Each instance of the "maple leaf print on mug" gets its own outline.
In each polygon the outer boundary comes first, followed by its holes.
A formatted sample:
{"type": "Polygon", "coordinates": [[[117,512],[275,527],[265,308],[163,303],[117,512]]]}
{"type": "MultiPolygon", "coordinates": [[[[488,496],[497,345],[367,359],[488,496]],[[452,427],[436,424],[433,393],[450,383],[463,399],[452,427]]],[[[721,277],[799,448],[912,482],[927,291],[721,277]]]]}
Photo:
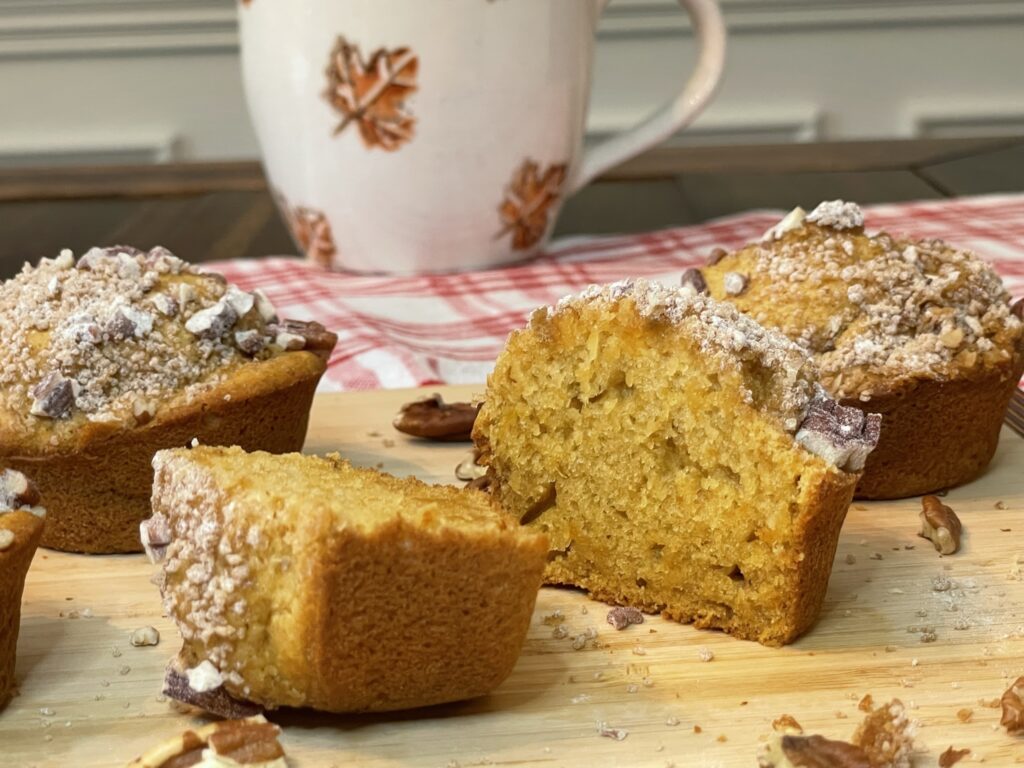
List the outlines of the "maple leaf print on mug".
{"type": "Polygon", "coordinates": [[[329,222],[323,212],[311,208],[299,206],[292,211],[291,222],[295,238],[305,253],[307,258],[325,268],[331,269],[336,250],[329,222]]]}
{"type": "Polygon", "coordinates": [[[417,90],[418,58],[407,46],[389,50],[382,48],[373,53],[368,60],[364,60],[358,46],[348,42],[343,36],[338,36],[327,70],[328,87],[324,94],[325,98],[342,115],[342,120],[334,130],[336,136],[353,123],[357,125],[364,144],[369,148],[379,147],[385,150],[394,151],[413,138],[415,118],[408,110],[405,103],[407,97],[417,90]]]}
{"type": "Polygon", "coordinates": [[[505,191],[505,197],[498,209],[503,226],[495,237],[500,238],[512,232],[512,247],[517,250],[529,249],[542,239],[547,229],[552,206],[560,197],[568,166],[564,163],[549,165],[542,175],[537,162],[527,159],[519,167],[505,191]]]}

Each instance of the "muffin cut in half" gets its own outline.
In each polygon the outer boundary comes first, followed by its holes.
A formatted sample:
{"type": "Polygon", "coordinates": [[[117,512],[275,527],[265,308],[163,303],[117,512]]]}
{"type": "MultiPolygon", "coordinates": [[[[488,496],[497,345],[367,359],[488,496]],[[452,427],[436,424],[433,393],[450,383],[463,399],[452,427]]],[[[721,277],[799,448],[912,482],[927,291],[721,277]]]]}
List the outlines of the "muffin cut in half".
{"type": "Polygon", "coordinates": [[[860,469],[877,436],[878,418],[837,406],[817,385],[808,355],[780,334],[766,330],[725,303],[636,280],[592,289],[534,313],[527,328],[512,334],[488,381],[484,405],[474,427],[474,438],[498,504],[527,527],[547,533],[551,542],[546,581],[581,586],[594,596],[775,646],[790,642],[812,625],[822,605],[840,530],[860,469]]]}
{"type": "Polygon", "coordinates": [[[237,448],[199,447],[158,452],[154,459],[153,518],[142,524],[142,537],[151,556],[164,562],[158,580],[165,610],[177,622],[185,643],[168,679],[168,694],[225,715],[251,714],[230,706],[233,699],[264,707],[307,707],[336,712],[382,711],[423,706],[479,696],[498,686],[512,671],[528,628],[548,550],[545,536],[525,530],[493,508],[486,494],[392,477],[372,470],[356,469],[336,456],[249,454],[237,448]]]}
{"type": "Polygon", "coordinates": [[[6,705],[11,697],[15,682],[16,647],[19,634],[21,603],[25,579],[43,533],[46,511],[40,504],[40,496],[36,486],[21,473],[5,468],[0,473],[0,710],[6,705]]]}
{"type": "Polygon", "coordinates": [[[862,211],[855,204],[830,200],[808,214],[798,208],[765,234],[764,239],[731,254],[717,252],[708,266],[684,275],[684,283],[731,302],[762,324],[780,330],[810,352],[821,372],[822,384],[841,404],[884,415],[879,445],[869,457],[856,495],[865,498],[895,498],[929,493],[972,480],[984,470],[995,452],[1006,407],[1024,368],[1024,326],[1011,308],[1010,298],[996,272],[974,254],[935,240],[907,240],[884,234],[866,235],[862,211]]]}
{"type": "Polygon", "coordinates": [[[25,269],[0,286],[0,461],[29,475],[39,486],[50,512],[42,546],[76,552],[107,553],[139,551],[138,524],[149,515],[153,454],[160,449],[186,445],[192,440],[279,452],[299,450],[303,444],[312,397],[337,337],[318,324],[280,320],[263,293],[242,291],[215,274],[202,272],[160,247],[144,252],[125,246],[90,250],[76,261],[69,250],[25,269]]]}

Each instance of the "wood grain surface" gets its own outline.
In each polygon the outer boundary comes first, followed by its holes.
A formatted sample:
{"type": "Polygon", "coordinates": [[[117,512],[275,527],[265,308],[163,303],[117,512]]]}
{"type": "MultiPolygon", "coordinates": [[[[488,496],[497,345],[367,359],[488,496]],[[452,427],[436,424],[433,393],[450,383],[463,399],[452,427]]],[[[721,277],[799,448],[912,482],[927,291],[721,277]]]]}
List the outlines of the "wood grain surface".
{"type": "MultiPolygon", "coordinates": [[[[791,647],[773,649],[654,618],[618,633],[605,622],[608,607],[572,590],[543,588],[523,654],[512,676],[493,695],[475,701],[386,716],[328,716],[306,711],[275,712],[293,766],[454,767],[485,766],[750,766],[775,717],[790,713],[809,731],[849,739],[862,714],[856,705],[866,693],[879,703],[898,696],[920,723],[918,766],[932,766],[949,745],[973,750],[965,765],[983,758],[988,766],[1024,763],[1024,737],[1007,736],[991,703],[1024,668],[1024,565],[1024,464],[1024,440],[1005,429],[999,452],[984,478],[949,493],[945,500],[961,515],[966,533],[962,552],[941,558],[928,541],[916,537],[919,499],[854,504],[844,527],[823,615],[814,630],[791,647]],[[543,617],[562,610],[570,637],[557,640],[543,617]],[[571,636],[596,628],[598,646],[573,651],[571,636]],[[629,731],[622,741],[598,735],[598,722],[629,731]],[[935,642],[921,642],[925,628],[935,632],[935,642]],[[702,648],[714,654],[712,661],[701,661],[702,648]]],[[[122,766],[146,748],[204,720],[177,713],[160,695],[163,666],[178,648],[177,632],[161,612],[150,566],[142,556],[90,557],[39,551],[26,586],[18,665],[20,694],[0,717],[0,766],[122,766]],[[163,636],[158,647],[132,648],[127,640],[132,630],[149,624],[163,636]]],[[[338,451],[357,463],[442,482],[453,481],[452,469],[467,451],[466,446],[422,443],[393,432],[392,413],[416,393],[394,391],[322,396],[315,403],[307,451],[338,451]]],[[[470,388],[442,389],[452,399],[466,399],[470,388]]]]}

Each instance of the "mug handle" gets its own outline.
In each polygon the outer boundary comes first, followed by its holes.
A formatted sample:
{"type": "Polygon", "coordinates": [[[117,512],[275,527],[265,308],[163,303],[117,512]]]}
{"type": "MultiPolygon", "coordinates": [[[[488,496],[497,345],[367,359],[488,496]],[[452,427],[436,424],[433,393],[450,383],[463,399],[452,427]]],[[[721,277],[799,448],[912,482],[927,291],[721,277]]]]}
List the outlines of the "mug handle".
{"type": "Polygon", "coordinates": [[[699,47],[699,55],[695,70],[679,94],[633,128],[618,134],[585,151],[581,164],[570,185],[571,195],[610,168],[623,162],[660,143],[694,120],[708,103],[714,94],[721,77],[724,65],[726,33],[724,22],[716,0],[678,0],[690,16],[699,47]]]}

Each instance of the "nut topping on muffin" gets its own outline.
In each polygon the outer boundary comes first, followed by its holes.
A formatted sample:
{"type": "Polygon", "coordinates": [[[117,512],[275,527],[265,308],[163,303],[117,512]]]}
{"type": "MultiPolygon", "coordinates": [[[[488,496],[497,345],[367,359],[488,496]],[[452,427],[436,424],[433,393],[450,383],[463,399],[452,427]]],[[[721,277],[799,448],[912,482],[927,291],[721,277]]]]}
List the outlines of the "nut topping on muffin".
{"type": "Polygon", "coordinates": [[[863,227],[864,221],[863,212],[857,204],[840,200],[821,202],[811,213],[806,216],[806,220],[824,227],[830,227],[837,230],[849,230],[863,227]]]}
{"type": "Polygon", "coordinates": [[[867,457],[877,444],[880,433],[881,418],[880,414],[867,414],[856,408],[842,406],[828,396],[823,389],[819,388],[795,437],[798,442],[810,451],[832,462],[839,468],[848,472],[862,471],[867,457]]]}
{"type": "MultiPolygon", "coordinates": [[[[270,350],[281,331],[276,311],[262,291],[247,292],[227,283],[222,277],[192,267],[160,246],[145,252],[129,246],[91,249],[76,262],[68,249],[54,259],[43,259],[0,286],[0,399],[14,412],[52,420],[72,419],[79,413],[93,423],[141,423],[132,406],[140,398],[160,403],[173,393],[189,402],[241,364],[292,349],[324,350],[334,345],[335,336],[316,324],[284,322],[285,342],[270,350]]],[[[23,429],[31,431],[39,426],[27,420],[23,429]]]]}
{"type": "Polygon", "coordinates": [[[0,514],[20,510],[31,511],[38,514],[40,498],[39,492],[35,485],[23,474],[17,471],[5,468],[0,474],[0,514]]]}
{"type": "Polygon", "coordinates": [[[284,751],[278,740],[281,730],[261,716],[256,716],[216,722],[194,731],[189,730],[152,749],[131,763],[128,768],[179,768],[185,766],[194,766],[198,768],[286,768],[287,764],[284,751]]]}
{"type": "Polygon", "coordinates": [[[75,399],[78,393],[79,386],[76,381],[64,378],[59,372],[53,371],[46,375],[32,390],[32,404],[30,410],[30,415],[56,419],[67,417],[75,405],[75,399]]]}

